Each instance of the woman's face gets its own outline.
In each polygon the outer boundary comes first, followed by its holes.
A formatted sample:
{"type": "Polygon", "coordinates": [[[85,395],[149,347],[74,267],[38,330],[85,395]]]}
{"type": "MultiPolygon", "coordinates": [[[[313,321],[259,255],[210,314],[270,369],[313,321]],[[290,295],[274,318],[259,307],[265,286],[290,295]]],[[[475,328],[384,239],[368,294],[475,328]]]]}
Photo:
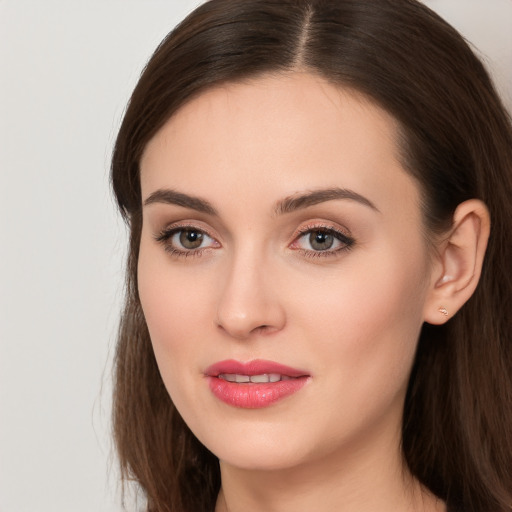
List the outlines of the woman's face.
{"type": "Polygon", "coordinates": [[[418,186],[399,164],[396,124],[389,115],[365,99],[308,74],[294,74],[226,85],[207,91],[181,108],[147,145],[141,164],[143,224],[138,273],[140,297],[161,375],[175,405],[195,435],[226,464],[253,469],[288,468],[330,456],[348,458],[360,452],[382,454],[398,448],[404,396],[431,285],[429,258],[422,228],[418,186]]]}

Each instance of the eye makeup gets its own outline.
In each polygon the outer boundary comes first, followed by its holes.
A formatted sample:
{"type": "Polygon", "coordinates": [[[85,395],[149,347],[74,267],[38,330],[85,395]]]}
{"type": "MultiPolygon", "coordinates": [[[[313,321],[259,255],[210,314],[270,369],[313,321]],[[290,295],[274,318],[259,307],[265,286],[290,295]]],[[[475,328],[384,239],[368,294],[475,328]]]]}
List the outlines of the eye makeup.
{"type": "Polygon", "coordinates": [[[191,224],[183,224],[181,225],[174,225],[166,228],[161,231],[155,236],[155,240],[159,243],[163,245],[165,251],[176,257],[181,257],[202,256],[204,252],[222,247],[219,242],[205,230],[191,224]]]}
{"type": "Polygon", "coordinates": [[[352,249],[355,243],[355,239],[339,229],[324,223],[313,223],[300,228],[296,234],[290,248],[299,252],[306,257],[310,258],[329,257],[335,257],[346,251],[352,249]],[[310,248],[307,248],[308,244],[310,248]]]}
{"type": "MultiPolygon", "coordinates": [[[[340,229],[324,222],[313,222],[300,227],[293,235],[293,240],[287,247],[307,258],[317,258],[336,257],[349,250],[355,245],[355,239],[340,229]]],[[[185,223],[167,227],[157,233],[154,237],[157,242],[163,245],[165,251],[175,257],[199,257],[212,250],[222,247],[219,241],[205,229],[191,223],[185,223]]]]}

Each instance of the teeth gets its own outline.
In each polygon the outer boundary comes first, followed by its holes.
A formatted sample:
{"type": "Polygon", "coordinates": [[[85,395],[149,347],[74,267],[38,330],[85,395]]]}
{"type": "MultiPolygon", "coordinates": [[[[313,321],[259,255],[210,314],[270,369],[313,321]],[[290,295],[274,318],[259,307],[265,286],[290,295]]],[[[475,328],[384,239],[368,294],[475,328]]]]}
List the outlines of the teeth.
{"type": "Polygon", "coordinates": [[[218,377],[224,380],[231,382],[236,382],[236,379],[237,375],[235,374],[220,374],[218,377]]]}
{"type": "Polygon", "coordinates": [[[266,383],[270,382],[270,380],[269,375],[265,374],[261,375],[257,375],[251,376],[250,380],[251,380],[252,383],[266,383]]]}
{"type": "Polygon", "coordinates": [[[289,380],[293,378],[288,376],[273,373],[271,374],[266,374],[247,376],[249,375],[233,374],[219,374],[219,378],[230,382],[243,383],[272,383],[277,382],[283,380],[289,380]]]}

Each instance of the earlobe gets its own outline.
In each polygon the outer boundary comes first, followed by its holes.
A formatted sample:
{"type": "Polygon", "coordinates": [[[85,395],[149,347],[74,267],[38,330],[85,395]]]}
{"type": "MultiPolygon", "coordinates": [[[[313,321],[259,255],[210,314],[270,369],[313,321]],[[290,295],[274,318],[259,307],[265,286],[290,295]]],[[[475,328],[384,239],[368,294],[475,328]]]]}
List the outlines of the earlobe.
{"type": "Polygon", "coordinates": [[[444,323],[454,315],[472,295],[477,286],[480,277],[490,230],[490,215],[485,205],[481,200],[471,199],[460,204],[454,212],[453,224],[447,235],[438,245],[438,260],[440,264],[435,266],[437,274],[432,276],[432,283],[428,299],[425,305],[424,320],[429,323],[437,325],[444,323]]]}

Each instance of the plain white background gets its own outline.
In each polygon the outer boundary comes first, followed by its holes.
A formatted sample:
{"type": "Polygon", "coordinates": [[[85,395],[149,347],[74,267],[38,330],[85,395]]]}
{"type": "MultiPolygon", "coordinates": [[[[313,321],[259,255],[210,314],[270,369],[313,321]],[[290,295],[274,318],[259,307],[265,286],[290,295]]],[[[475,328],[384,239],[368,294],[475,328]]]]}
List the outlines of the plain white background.
{"type": "MultiPolygon", "coordinates": [[[[125,104],[147,58],[165,34],[201,0],[44,0],[0,0],[0,433],[0,512],[107,512],[120,510],[116,468],[110,440],[110,360],[114,347],[117,319],[122,300],[124,255],[126,240],[125,228],[117,216],[108,183],[109,157],[125,104]]],[[[510,109],[512,98],[512,0],[426,0],[428,4],[454,24],[482,52],[510,109]]]]}

